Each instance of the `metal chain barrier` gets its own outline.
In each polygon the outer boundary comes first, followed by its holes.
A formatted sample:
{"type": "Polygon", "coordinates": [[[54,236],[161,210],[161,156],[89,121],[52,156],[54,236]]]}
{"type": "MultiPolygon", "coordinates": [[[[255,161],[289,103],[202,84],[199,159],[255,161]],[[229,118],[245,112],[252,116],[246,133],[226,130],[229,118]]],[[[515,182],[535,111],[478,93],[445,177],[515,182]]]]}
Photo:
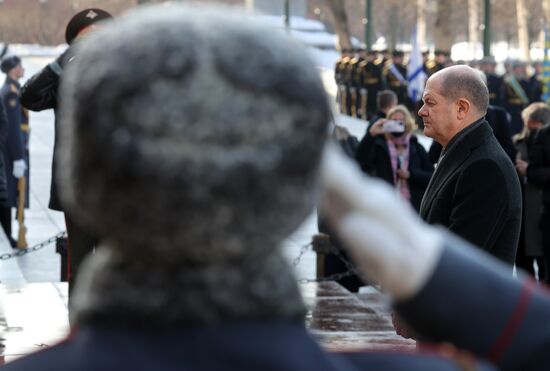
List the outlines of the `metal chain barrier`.
{"type": "Polygon", "coordinates": [[[0,255],[0,260],[7,260],[16,257],[20,257],[36,251],[40,250],[49,245],[55,242],[60,238],[66,237],[67,235],[66,231],[62,231],[64,232],[60,232],[44,241],[33,246],[28,248],[23,249],[19,249],[15,252],[11,253],[7,253],[0,255]]]}
{"type": "MultiPolygon", "coordinates": [[[[347,271],[330,275],[326,277],[311,279],[303,279],[299,282],[318,282],[337,281],[348,276],[357,275],[363,279],[362,275],[347,258],[342,255],[341,251],[340,251],[332,245],[330,245],[329,252],[335,255],[346,267],[347,271]]],[[[292,266],[295,267],[301,262],[301,260],[308,250],[313,247],[315,241],[313,241],[301,247],[299,254],[292,260],[292,266]]]]}
{"type": "Polygon", "coordinates": [[[299,264],[302,258],[312,245],[311,241],[310,243],[307,244],[302,246],[299,253],[297,257],[292,260],[292,266],[295,267],[299,264]]]}

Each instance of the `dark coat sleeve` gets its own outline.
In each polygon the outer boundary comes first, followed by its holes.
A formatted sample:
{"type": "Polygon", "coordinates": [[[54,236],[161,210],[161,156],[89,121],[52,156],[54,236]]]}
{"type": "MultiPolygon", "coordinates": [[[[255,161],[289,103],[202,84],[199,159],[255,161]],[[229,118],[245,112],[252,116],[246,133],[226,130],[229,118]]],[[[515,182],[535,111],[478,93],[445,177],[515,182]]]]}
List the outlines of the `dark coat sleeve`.
{"type": "Polygon", "coordinates": [[[413,168],[409,167],[410,177],[409,181],[421,185],[427,186],[433,174],[434,170],[433,164],[429,161],[427,153],[423,146],[418,143],[417,142],[415,146],[416,150],[416,155],[418,158],[418,162],[420,166],[413,168]]]}
{"type": "Polygon", "coordinates": [[[485,250],[492,241],[488,239],[493,235],[496,228],[500,228],[499,224],[500,218],[503,214],[508,203],[506,189],[503,185],[505,181],[504,175],[496,163],[488,159],[483,159],[471,164],[463,171],[458,180],[454,191],[453,206],[449,220],[449,230],[464,238],[471,243],[485,250]]]}
{"type": "Polygon", "coordinates": [[[8,121],[7,153],[9,157],[4,160],[11,161],[19,160],[24,158],[24,150],[23,139],[21,135],[21,109],[17,94],[9,91],[4,97],[4,104],[8,121]]]}
{"type": "Polygon", "coordinates": [[[374,168],[374,164],[375,150],[374,145],[376,137],[369,134],[368,130],[357,147],[356,158],[362,170],[367,174],[371,174],[374,168]]]}
{"type": "Polygon", "coordinates": [[[550,131],[546,128],[540,130],[536,136],[533,144],[529,153],[529,157],[530,161],[527,170],[527,176],[529,180],[535,184],[542,186],[546,186],[550,185],[550,163],[546,160],[550,158],[550,131]]]}
{"type": "Polygon", "coordinates": [[[490,124],[493,130],[494,135],[506,153],[513,163],[515,162],[515,158],[517,151],[514,145],[512,140],[511,127],[511,117],[505,110],[498,107],[491,107],[486,118],[490,124]]]}
{"type": "Polygon", "coordinates": [[[48,109],[56,109],[57,105],[59,81],[59,76],[52,68],[52,66],[48,65],[28,80],[21,90],[21,104],[26,108],[32,111],[40,111],[48,109]]]}
{"type": "Polygon", "coordinates": [[[545,370],[550,364],[550,326],[545,325],[550,317],[550,298],[546,289],[521,275],[516,280],[510,273],[509,268],[488,255],[459,239],[448,234],[445,238],[446,247],[432,275],[422,289],[415,297],[397,304],[395,309],[414,329],[432,341],[449,342],[460,348],[471,352],[496,364],[500,370],[545,370]]]}

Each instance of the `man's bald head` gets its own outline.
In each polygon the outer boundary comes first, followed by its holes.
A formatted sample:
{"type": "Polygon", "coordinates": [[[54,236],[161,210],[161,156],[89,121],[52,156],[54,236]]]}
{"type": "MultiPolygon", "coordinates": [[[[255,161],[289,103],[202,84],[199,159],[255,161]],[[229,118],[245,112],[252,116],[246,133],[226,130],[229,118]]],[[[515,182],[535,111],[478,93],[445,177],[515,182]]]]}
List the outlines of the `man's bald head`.
{"type": "Polygon", "coordinates": [[[478,112],[480,117],[485,116],[489,103],[489,93],[486,84],[476,70],[466,65],[458,65],[446,68],[434,74],[430,79],[437,79],[440,84],[440,94],[451,101],[455,101],[461,98],[468,100],[474,109],[478,112]]]}

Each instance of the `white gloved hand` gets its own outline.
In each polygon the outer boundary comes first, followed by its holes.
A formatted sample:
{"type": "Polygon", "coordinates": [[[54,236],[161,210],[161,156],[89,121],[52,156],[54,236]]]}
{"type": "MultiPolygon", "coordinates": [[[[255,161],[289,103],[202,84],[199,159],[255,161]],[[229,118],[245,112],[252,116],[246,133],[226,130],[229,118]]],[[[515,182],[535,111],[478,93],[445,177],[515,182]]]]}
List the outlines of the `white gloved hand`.
{"type": "Polygon", "coordinates": [[[24,159],[19,159],[21,160],[17,160],[13,161],[13,175],[15,178],[19,178],[25,175],[25,172],[27,168],[27,166],[24,159]]]}
{"type": "Polygon", "coordinates": [[[418,293],[431,275],[439,259],[443,245],[443,234],[435,228],[424,223],[407,203],[396,194],[393,188],[379,180],[364,176],[359,168],[342,154],[337,148],[329,146],[325,153],[322,168],[322,179],[326,192],[323,200],[322,211],[332,224],[361,271],[366,277],[382,285],[384,289],[398,299],[407,299],[418,293]]]}

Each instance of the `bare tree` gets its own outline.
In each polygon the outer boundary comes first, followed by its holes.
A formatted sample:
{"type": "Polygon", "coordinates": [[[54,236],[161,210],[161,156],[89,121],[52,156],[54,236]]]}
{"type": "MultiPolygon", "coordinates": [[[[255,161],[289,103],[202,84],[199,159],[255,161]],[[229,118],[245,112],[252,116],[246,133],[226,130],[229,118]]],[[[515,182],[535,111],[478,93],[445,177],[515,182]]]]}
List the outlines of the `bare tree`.
{"type": "MultiPolygon", "coordinates": [[[[334,29],[338,37],[339,44],[340,50],[346,49],[350,49],[352,47],[350,34],[348,27],[348,19],[345,7],[343,0],[325,0],[333,16],[334,22],[334,29]]],[[[372,22],[372,19],[367,21],[372,22]]]]}
{"type": "Polygon", "coordinates": [[[470,58],[475,59],[476,57],[476,48],[479,41],[479,4],[478,0],[468,0],[468,31],[470,50],[470,58]]]}
{"type": "Polygon", "coordinates": [[[546,22],[546,27],[550,27],[550,0],[542,0],[542,4],[545,22],[546,22]]]}
{"type": "Polygon", "coordinates": [[[527,24],[527,17],[525,5],[525,0],[516,0],[517,24],[518,35],[519,47],[522,52],[524,60],[528,61],[530,60],[529,45],[528,29],[527,24]]]}
{"type": "Polygon", "coordinates": [[[426,46],[426,0],[417,0],[417,15],[416,19],[417,35],[417,41],[419,46],[422,47],[426,46]]]}
{"type": "Polygon", "coordinates": [[[435,24],[434,36],[434,40],[435,48],[441,50],[450,51],[452,46],[453,40],[452,36],[451,23],[450,21],[452,13],[452,0],[440,0],[437,4],[437,12],[435,24]]]}

